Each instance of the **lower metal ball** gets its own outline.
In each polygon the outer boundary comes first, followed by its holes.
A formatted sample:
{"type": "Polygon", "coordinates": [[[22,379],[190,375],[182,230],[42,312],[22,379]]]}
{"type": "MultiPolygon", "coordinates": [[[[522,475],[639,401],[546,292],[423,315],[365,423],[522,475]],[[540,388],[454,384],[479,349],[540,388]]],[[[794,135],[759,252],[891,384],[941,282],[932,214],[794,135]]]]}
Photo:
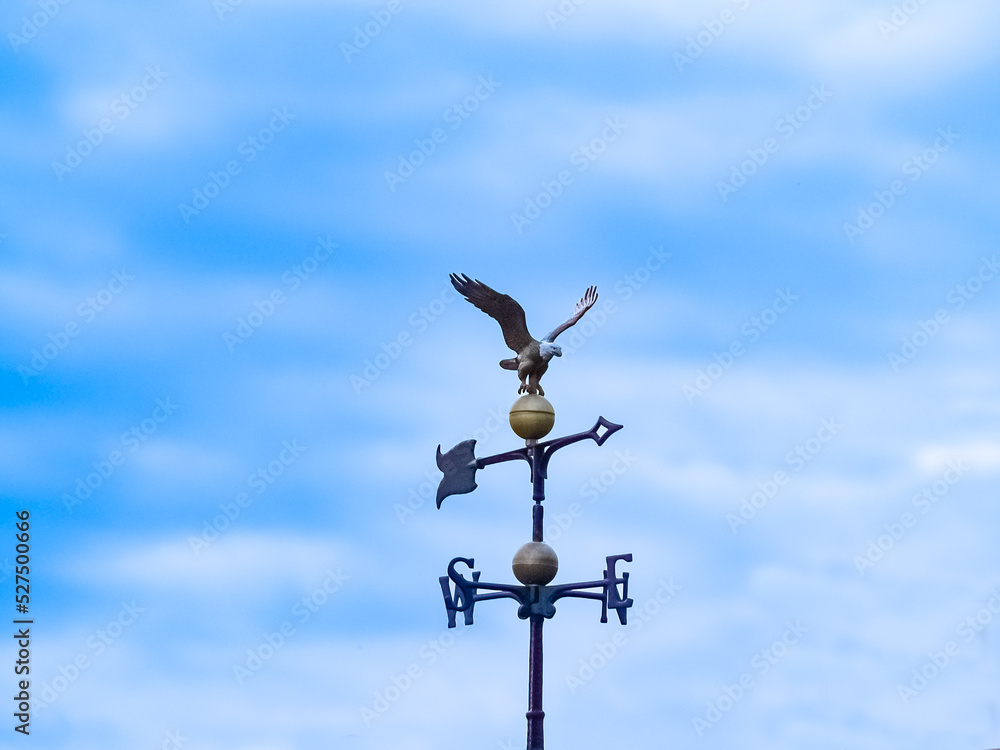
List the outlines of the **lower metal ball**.
{"type": "Polygon", "coordinates": [[[558,570],[558,559],[553,549],[543,542],[530,542],[525,544],[515,553],[512,564],[513,574],[523,585],[545,585],[553,580],[558,570]]]}

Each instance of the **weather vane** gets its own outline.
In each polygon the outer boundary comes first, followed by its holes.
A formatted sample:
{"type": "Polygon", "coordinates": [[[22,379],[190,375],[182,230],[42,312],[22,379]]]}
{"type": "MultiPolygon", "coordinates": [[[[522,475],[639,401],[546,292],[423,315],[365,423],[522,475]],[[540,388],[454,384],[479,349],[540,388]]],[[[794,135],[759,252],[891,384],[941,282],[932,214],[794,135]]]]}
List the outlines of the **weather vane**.
{"type": "Polygon", "coordinates": [[[502,368],[517,370],[521,383],[518,393],[525,394],[515,402],[510,413],[510,426],[525,442],[525,448],[483,458],[475,458],[475,440],[465,440],[444,454],[437,447],[436,462],[443,475],[437,491],[436,503],[438,508],[446,497],[476,490],[476,472],[487,466],[516,459],[529,462],[532,487],[532,541],[521,546],[514,555],[511,569],[522,585],[482,583],[473,558],[456,557],[448,564],[448,575],[439,577],[448,618],[448,628],[456,627],[456,614],[463,613],[465,625],[472,625],[475,603],[488,599],[511,598],[518,602],[518,617],[530,620],[527,731],[527,750],[543,750],[542,669],[542,624],[555,615],[555,601],[565,597],[595,599],[602,603],[601,622],[607,622],[608,609],[615,610],[621,624],[627,624],[627,611],[634,601],[628,598],[628,573],[615,570],[619,561],[632,562],[632,554],[607,556],[603,578],[587,582],[550,585],[558,570],[558,559],[553,549],[543,542],[543,518],[544,484],[552,454],[562,447],[591,438],[598,446],[623,427],[600,417],[591,430],[539,443],[554,426],[555,414],[538,382],[553,356],[561,356],[561,349],[552,342],[560,333],[576,323],[597,301],[596,287],[591,286],[577,304],[574,314],[540,341],[533,338],[527,330],[524,311],[514,299],[464,275],[451,274],[452,284],[466,299],[498,321],[507,344],[518,356],[499,362],[502,368]],[[455,567],[460,564],[472,572],[470,580],[455,567]]]}

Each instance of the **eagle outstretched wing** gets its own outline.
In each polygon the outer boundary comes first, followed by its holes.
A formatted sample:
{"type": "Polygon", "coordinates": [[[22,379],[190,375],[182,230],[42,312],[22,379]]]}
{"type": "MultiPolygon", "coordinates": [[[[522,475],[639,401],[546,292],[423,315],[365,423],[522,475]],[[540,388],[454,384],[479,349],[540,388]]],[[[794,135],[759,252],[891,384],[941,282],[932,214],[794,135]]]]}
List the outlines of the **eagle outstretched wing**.
{"type": "MultiPolygon", "coordinates": [[[[500,293],[477,280],[470,279],[467,275],[450,274],[451,283],[468,301],[497,321],[501,327],[506,344],[515,352],[519,354],[536,340],[528,332],[524,310],[518,302],[508,295],[500,293]]],[[[575,319],[565,325],[571,325],[584,313],[580,312],[575,319]]]]}
{"type": "Polygon", "coordinates": [[[543,340],[549,342],[553,342],[558,335],[568,328],[572,326],[595,304],[598,297],[596,286],[589,286],[584,295],[576,305],[574,314],[565,322],[548,334],[543,340]]]}

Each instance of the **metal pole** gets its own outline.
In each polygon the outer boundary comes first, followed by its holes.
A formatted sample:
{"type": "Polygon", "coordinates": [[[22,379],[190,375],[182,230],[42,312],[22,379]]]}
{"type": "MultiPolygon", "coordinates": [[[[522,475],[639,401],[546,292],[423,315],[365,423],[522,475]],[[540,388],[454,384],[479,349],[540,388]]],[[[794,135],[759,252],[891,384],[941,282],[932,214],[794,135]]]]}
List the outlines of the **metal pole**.
{"type": "MultiPolygon", "coordinates": [[[[543,683],[543,651],[542,630],[544,619],[540,614],[530,616],[528,695],[527,728],[527,750],[544,750],[542,697],[543,683]]],[[[533,491],[533,542],[543,542],[543,518],[544,482],[542,461],[543,451],[535,445],[532,449],[532,469],[533,491]]]]}
{"type": "Polygon", "coordinates": [[[529,657],[527,731],[527,750],[544,750],[543,729],[543,652],[542,629],[545,617],[554,614],[553,602],[564,596],[602,600],[602,622],[606,622],[607,608],[614,608],[624,625],[626,611],[633,603],[627,598],[627,571],[619,579],[613,569],[618,560],[632,561],[631,554],[606,557],[608,566],[603,580],[549,587],[551,576],[543,569],[532,572],[522,565],[534,555],[551,559],[543,544],[545,483],[548,460],[554,451],[570,444],[591,438],[600,446],[612,434],[623,427],[600,417],[591,430],[550,441],[540,446],[536,439],[526,439],[526,448],[477,459],[474,455],[474,440],[464,441],[444,455],[437,451],[437,464],[444,474],[438,488],[437,505],[446,497],[475,490],[475,472],[491,464],[515,460],[527,460],[531,466],[532,492],[532,541],[542,545],[534,547],[526,545],[515,556],[515,574],[524,586],[516,586],[480,582],[478,571],[473,571],[471,581],[455,571],[455,563],[463,563],[471,569],[474,564],[471,558],[455,558],[450,563],[447,576],[439,578],[451,627],[455,627],[455,615],[464,611],[467,626],[472,624],[473,607],[477,601],[501,598],[515,598],[521,606],[517,615],[529,618],[529,657]],[[625,585],[624,593],[619,597],[616,586],[625,585]],[[603,594],[584,591],[602,587],[603,594]]]}
{"type": "Polygon", "coordinates": [[[532,542],[543,542],[543,511],[542,502],[544,498],[544,481],[542,461],[543,451],[535,444],[531,449],[531,457],[533,492],[532,497],[535,502],[533,509],[533,529],[532,542]]]}
{"type": "Polygon", "coordinates": [[[527,719],[527,750],[544,750],[543,726],[544,714],[542,707],[542,667],[543,663],[542,644],[542,629],[544,618],[539,615],[531,615],[530,620],[529,670],[529,689],[527,719]]]}

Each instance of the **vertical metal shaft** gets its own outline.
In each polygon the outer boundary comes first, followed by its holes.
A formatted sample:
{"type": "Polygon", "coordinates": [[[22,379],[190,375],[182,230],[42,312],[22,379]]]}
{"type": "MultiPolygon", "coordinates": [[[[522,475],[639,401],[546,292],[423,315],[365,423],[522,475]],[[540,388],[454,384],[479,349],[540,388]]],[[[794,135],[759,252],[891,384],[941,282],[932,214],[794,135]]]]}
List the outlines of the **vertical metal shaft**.
{"type": "Polygon", "coordinates": [[[539,615],[531,615],[530,620],[529,670],[529,687],[527,719],[527,750],[544,750],[543,724],[544,714],[542,707],[542,689],[543,681],[542,676],[543,664],[542,641],[542,629],[544,618],[539,615]]]}
{"type": "MultiPolygon", "coordinates": [[[[530,623],[528,693],[527,730],[527,750],[544,750],[543,724],[544,714],[542,708],[543,666],[542,629],[544,618],[540,615],[531,615],[530,623]]],[[[544,478],[542,470],[542,451],[535,445],[531,451],[533,491],[533,542],[543,542],[543,520],[544,478]]]]}
{"type": "Polygon", "coordinates": [[[542,451],[535,445],[531,450],[533,493],[532,497],[535,502],[533,509],[533,529],[532,542],[543,542],[543,511],[542,502],[544,498],[544,478],[542,470],[542,451]]]}

